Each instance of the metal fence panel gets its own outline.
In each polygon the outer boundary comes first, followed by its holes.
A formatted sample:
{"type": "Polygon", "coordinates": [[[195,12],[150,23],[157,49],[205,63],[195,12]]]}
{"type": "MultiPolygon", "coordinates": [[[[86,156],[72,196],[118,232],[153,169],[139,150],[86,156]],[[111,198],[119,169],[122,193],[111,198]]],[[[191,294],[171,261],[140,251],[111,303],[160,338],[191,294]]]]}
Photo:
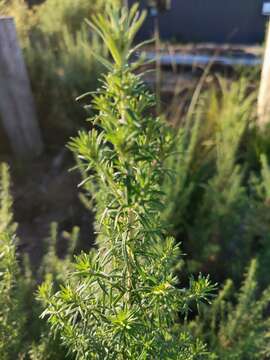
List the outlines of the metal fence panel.
{"type": "MultiPolygon", "coordinates": [[[[170,39],[185,42],[191,42],[244,43],[251,44],[263,42],[266,18],[262,14],[263,0],[172,0],[172,7],[170,11],[160,15],[160,21],[161,37],[164,39],[170,39]]],[[[147,38],[151,36],[153,32],[153,21],[148,18],[139,37],[147,38]]],[[[142,6],[145,6],[146,1],[142,0],[142,6]]]]}

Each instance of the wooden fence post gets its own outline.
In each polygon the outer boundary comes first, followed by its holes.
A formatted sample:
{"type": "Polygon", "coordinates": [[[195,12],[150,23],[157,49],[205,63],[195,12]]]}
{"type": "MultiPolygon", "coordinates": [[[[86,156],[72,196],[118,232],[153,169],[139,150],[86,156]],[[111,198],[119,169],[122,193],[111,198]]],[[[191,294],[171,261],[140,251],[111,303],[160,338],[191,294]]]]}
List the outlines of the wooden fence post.
{"type": "Polygon", "coordinates": [[[37,119],[34,101],[26,68],[22,53],[17,39],[16,30],[13,18],[9,17],[0,17],[0,121],[2,121],[4,130],[5,130],[15,156],[19,158],[30,159],[39,155],[43,149],[43,145],[37,119]]]}
{"type": "Polygon", "coordinates": [[[258,125],[261,127],[270,122],[270,22],[268,22],[267,34],[266,39],[264,59],[260,85],[258,101],[258,125]]]}

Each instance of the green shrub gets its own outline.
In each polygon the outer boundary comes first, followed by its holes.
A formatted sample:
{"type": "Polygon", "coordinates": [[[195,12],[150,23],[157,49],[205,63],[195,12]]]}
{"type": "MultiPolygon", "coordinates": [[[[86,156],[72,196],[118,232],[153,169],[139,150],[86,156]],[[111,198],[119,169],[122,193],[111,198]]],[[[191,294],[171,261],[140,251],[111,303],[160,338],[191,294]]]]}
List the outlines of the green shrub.
{"type": "Polygon", "coordinates": [[[23,335],[22,334],[22,329],[25,323],[24,315],[21,312],[21,305],[19,301],[15,287],[16,280],[19,271],[15,253],[14,236],[15,224],[13,223],[13,219],[11,211],[12,201],[9,191],[9,176],[8,167],[5,165],[1,165],[0,168],[0,358],[4,360],[10,359],[18,355],[21,349],[20,347],[23,335]]]}
{"type": "Polygon", "coordinates": [[[22,359],[31,360],[56,360],[66,359],[66,355],[59,346],[59,341],[51,336],[48,328],[44,322],[38,318],[41,311],[40,304],[36,301],[35,296],[38,285],[42,280],[53,279],[56,289],[61,285],[72,267],[71,262],[78,238],[78,228],[74,228],[71,234],[67,233],[64,234],[67,241],[67,247],[66,256],[61,259],[57,256],[56,249],[58,233],[56,224],[52,224],[50,236],[47,241],[47,245],[42,262],[37,273],[32,273],[28,257],[25,255],[20,266],[16,248],[17,240],[15,235],[16,225],[13,221],[12,204],[12,198],[10,194],[10,182],[8,166],[4,164],[0,166],[0,358],[4,360],[22,359]]]}
{"type": "Polygon", "coordinates": [[[47,141],[59,146],[65,142],[66,137],[82,126],[82,121],[85,115],[83,110],[79,104],[75,104],[75,99],[86,89],[95,90],[97,85],[97,77],[101,70],[101,66],[97,62],[92,53],[93,50],[102,53],[102,49],[95,38],[89,39],[89,31],[84,27],[75,34],[69,33],[67,27],[63,26],[61,33],[54,42],[45,36],[39,41],[28,47],[25,52],[35,98],[44,136],[47,141]],[[73,122],[74,117],[78,119],[77,122],[73,122]],[[44,52],[44,45],[46,49],[44,52]]]}
{"type": "Polygon", "coordinates": [[[36,24],[36,18],[33,10],[31,10],[25,0],[0,0],[0,15],[10,16],[14,17],[18,36],[21,44],[24,49],[29,42],[29,38],[31,30],[36,24]]]}
{"type": "Polygon", "coordinates": [[[46,0],[44,3],[36,7],[36,12],[38,19],[38,26],[42,32],[42,33],[53,38],[56,34],[61,36],[63,30],[63,26],[67,27],[68,32],[74,34],[81,29],[82,24],[82,20],[101,10],[105,3],[103,0],[64,0],[66,1],[58,0],[46,0]]]}
{"type": "Polygon", "coordinates": [[[102,1],[91,1],[79,0],[75,6],[73,1],[47,0],[41,5],[36,7],[36,25],[32,32],[32,40],[25,51],[27,61],[39,114],[43,127],[45,139],[55,144],[60,139],[62,145],[68,136],[81,127],[84,113],[80,106],[74,104],[74,100],[86,89],[95,90],[97,86],[97,78],[101,71],[101,67],[93,55],[93,50],[97,53],[104,53],[95,36],[91,35],[89,28],[82,24],[83,17],[88,17],[106,2],[102,1]],[[53,127],[54,132],[50,131],[53,127]]]}
{"type": "Polygon", "coordinates": [[[270,354],[269,339],[269,333],[270,319],[267,315],[267,311],[270,301],[270,287],[261,293],[259,291],[256,277],[257,267],[257,261],[253,260],[250,265],[241,288],[238,290],[233,288],[233,283],[230,279],[225,283],[223,288],[215,299],[211,307],[207,307],[202,308],[200,314],[195,321],[189,325],[193,329],[195,336],[201,337],[202,341],[206,341],[209,345],[210,349],[217,354],[217,359],[232,360],[242,360],[269,359],[270,354]]]}
{"type": "Polygon", "coordinates": [[[74,99],[87,89],[95,91],[97,84],[97,80],[102,68],[93,55],[93,51],[103,54],[103,50],[96,37],[92,35],[87,26],[83,24],[83,19],[107,4],[104,0],[79,0],[75,1],[65,0],[47,0],[43,3],[30,9],[27,4],[26,0],[0,0],[2,12],[8,15],[14,16],[18,33],[25,57],[37,108],[38,116],[46,143],[52,146],[61,146],[66,142],[67,138],[82,126],[85,114],[80,105],[74,104],[74,99]]]}
{"type": "Polygon", "coordinates": [[[206,260],[212,257],[211,261],[214,261],[217,267],[223,258],[222,266],[227,269],[231,266],[237,267],[232,272],[241,274],[241,255],[245,260],[250,253],[249,246],[245,232],[243,221],[243,216],[249,206],[245,187],[243,186],[244,168],[239,162],[239,149],[244,135],[251,117],[251,110],[254,103],[254,96],[246,97],[246,83],[236,83],[228,90],[223,91],[223,96],[221,100],[220,108],[215,111],[215,123],[216,129],[213,137],[214,149],[214,172],[210,179],[204,185],[204,194],[193,224],[189,231],[191,235],[189,240],[192,247],[195,246],[200,242],[202,247],[202,253],[200,256],[206,260]],[[228,258],[230,263],[226,262],[228,258]]]}
{"type": "Polygon", "coordinates": [[[16,225],[13,220],[13,216],[12,209],[13,201],[10,192],[10,178],[9,169],[6,164],[0,164],[0,233],[2,234],[7,233],[13,236],[16,230],[16,225]]]}
{"type": "Polygon", "coordinates": [[[170,133],[160,119],[152,117],[148,112],[154,105],[154,100],[138,76],[133,74],[131,70],[136,68],[136,64],[128,62],[135,49],[131,49],[131,44],[144,18],[144,14],[139,16],[136,5],[128,13],[126,9],[119,10],[112,8],[106,16],[98,15],[93,18],[92,26],[108,46],[113,62],[102,59],[110,71],[104,78],[102,86],[94,96],[93,105],[99,113],[92,119],[96,128],[90,132],[81,132],[70,144],[87,175],[86,182],[91,182],[96,188],[96,192],[91,194],[94,198],[98,225],[98,249],[92,251],[88,254],[84,253],[77,257],[75,266],[76,270],[72,272],[70,279],[61,290],[55,293],[51,288],[54,284],[46,282],[40,287],[40,295],[47,307],[42,316],[47,318],[52,329],[61,336],[64,346],[79,359],[198,359],[208,355],[202,342],[192,339],[183,326],[175,333],[173,327],[178,317],[177,311],[186,316],[190,304],[207,298],[208,292],[212,289],[207,279],[200,277],[197,281],[191,280],[189,289],[177,289],[177,278],[172,274],[172,267],[180,252],[172,238],[167,238],[164,229],[160,226],[161,194],[159,184],[166,172],[162,162],[170,153],[171,142],[170,133]]]}
{"type": "Polygon", "coordinates": [[[166,163],[166,167],[176,174],[176,182],[167,181],[162,184],[167,197],[166,208],[163,214],[163,221],[171,226],[171,231],[183,245],[184,250],[188,255],[190,270],[208,272],[220,281],[229,276],[238,282],[248,262],[257,254],[262,264],[259,277],[261,282],[267,283],[269,279],[269,273],[265,264],[269,261],[269,218],[268,189],[269,169],[267,163],[267,156],[261,152],[268,149],[265,136],[254,130],[254,93],[248,93],[246,80],[242,79],[226,87],[222,82],[222,89],[221,93],[211,90],[202,95],[194,116],[179,128],[174,147],[175,155],[166,163]],[[259,161],[262,155],[263,162],[259,161]]]}

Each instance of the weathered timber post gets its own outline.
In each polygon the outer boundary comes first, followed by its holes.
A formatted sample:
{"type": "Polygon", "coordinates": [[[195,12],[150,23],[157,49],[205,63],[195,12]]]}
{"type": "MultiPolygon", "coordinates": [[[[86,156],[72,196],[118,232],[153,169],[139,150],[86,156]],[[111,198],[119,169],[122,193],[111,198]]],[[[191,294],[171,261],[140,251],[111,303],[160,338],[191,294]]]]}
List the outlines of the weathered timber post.
{"type": "Polygon", "coordinates": [[[0,17],[0,121],[2,121],[4,130],[5,130],[13,151],[16,157],[26,159],[30,159],[39,155],[43,151],[43,146],[40,131],[37,120],[34,101],[26,68],[22,53],[17,39],[16,30],[13,18],[9,17],[0,17]]]}
{"type": "MultiPolygon", "coordinates": [[[[261,127],[270,122],[270,22],[268,18],[266,40],[264,58],[262,72],[259,92],[258,101],[258,125],[261,127]]],[[[263,15],[270,17],[270,2],[263,3],[263,15]]]]}

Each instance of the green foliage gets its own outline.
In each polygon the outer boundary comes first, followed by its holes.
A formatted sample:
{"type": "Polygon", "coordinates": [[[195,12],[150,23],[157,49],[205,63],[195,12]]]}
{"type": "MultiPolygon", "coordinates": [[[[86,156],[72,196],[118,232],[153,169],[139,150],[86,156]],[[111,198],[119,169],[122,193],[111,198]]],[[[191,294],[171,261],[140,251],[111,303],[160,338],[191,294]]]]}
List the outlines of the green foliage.
{"type": "MultiPolygon", "coordinates": [[[[242,138],[250,120],[251,106],[254,102],[254,96],[246,97],[246,83],[238,83],[232,85],[229,91],[224,89],[219,111],[215,111],[216,121],[216,131],[213,139],[214,145],[214,152],[215,172],[205,185],[205,192],[197,215],[193,226],[191,230],[191,237],[190,241],[195,245],[199,240],[202,244],[204,252],[203,255],[205,259],[210,256],[216,259],[216,265],[220,262],[222,257],[231,255],[237,257],[241,262],[240,252],[245,259],[245,255],[242,250],[249,250],[243,228],[243,214],[248,206],[248,201],[243,184],[244,168],[238,161],[238,152],[242,138]]],[[[223,265],[227,268],[230,265],[224,261],[223,265]]],[[[234,266],[237,267],[237,263],[233,262],[234,266]]]]}
{"type": "Polygon", "coordinates": [[[233,289],[233,282],[228,280],[214,301],[211,307],[204,307],[200,314],[194,322],[190,324],[196,336],[200,337],[209,344],[210,349],[216,353],[218,359],[233,360],[243,360],[268,359],[270,355],[269,340],[269,333],[270,319],[267,315],[267,311],[270,301],[270,289],[269,287],[261,293],[259,293],[256,275],[257,267],[257,261],[253,260],[249,267],[243,283],[239,291],[233,289]]]}
{"type": "Polygon", "coordinates": [[[12,198],[10,192],[10,176],[8,166],[5,164],[0,164],[0,234],[8,233],[13,236],[16,230],[16,225],[13,221],[12,207],[13,203],[12,198]]]}
{"type": "Polygon", "coordinates": [[[62,284],[66,278],[68,273],[72,268],[72,263],[79,236],[79,227],[74,227],[71,233],[65,232],[63,234],[66,243],[65,249],[66,253],[64,258],[60,259],[57,253],[57,241],[59,237],[58,224],[56,223],[51,223],[50,235],[46,241],[46,246],[43,257],[42,262],[39,268],[38,274],[40,279],[48,278],[53,279],[56,286],[58,286],[62,284]]]}
{"type": "Polygon", "coordinates": [[[40,116],[47,130],[49,121],[57,122],[53,132],[58,141],[63,128],[69,132],[82,125],[69,120],[83,118],[83,111],[70,103],[85,89],[94,90],[98,73],[105,68],[109,73],[104,75],[100,89],[94,94],[91,106],[91,132],[82,131],[70,142],[70,147],[76,154],[78,167],[83,175],[84,203],[95,210],[96,247],[90,253],[77,256],[74,264],[72,260],[79,234],[79,228],[61,235],[66,241],[66,254],[58,255],[57,246],[59,235],[57,224],[52,223],[49,237],[45,242],[44,256],[38,270],[33,273],[27,256],[17,257],[16,225],[13,220],[9,173],[7,165],[1,165],[0,186],[0,359],[52,360],[71,359],[206,359],[245,360],[269,358],[269,313],[270,203],[269,128],[261,134],[254,124],[254,94],[249,91],[247,81],[243,79],[228,86],[221,80],[219,91],[209,90],[201,96],[194,113],[189,115],[175,134],[160,119],[153,116],[155,100],[137,74],[142,61],[133,62],[133,55],[141,45],[132,48],[132,42],[144,18],[135,7],[129,12],[118,9],[116,0],[108,1],[111,13],[104,16],[96,15],[90,24],[94,33],[81,23],[82,18],[105,9],[105,1],[92,1],[48,0],[31,11],[23,0],[0,1],[0,12],[15,15],[19,35],[27,61],[40,116]],[[192,279],[185,289],[179,282],[186,284],[186,275],[191,271],[209,272],[219,280],[232,276],[223,286],[211,307],[204,305],[196,319],[190,322],[189,309],[209,300],[209,293],[213,288],[207,278],[192,279]],[[183,264],[179,248],[168,234],[168,228],[187,253],[188,269],[179,267],[183,264]],[[48,319],[49,325],[38,317],[43,306],[35,300],[36,290],[43,281],[38,293],[47,308],[42,315],[48,319]],[[246,264],[256,255],[260,265],[253,259],[241,288],[239,282],[246,264]],[[100,37],[110,52],[108,56],[100,37]]]}
{"type": "Polygon", "coordinates": [[[22,359],[31,360],[60,360],[66,358],[66,354],[59,347],[58,339],[54,339],[45,323],[38,318],[41,311],[40,305],[35,298],[35,294],[39,283],[44,280],[49,279],[53,279],[56,289],[63,283],[72,266],[72,258],[76,245],[79,233],[78,228],[75,227],[70,234],[66,232],[63,234],[67,242],[67,249],[66,256],[61,259],[57,256],[56,248],[57,244],[58,233],[56,224],[52,224],[50,236],[47,241],[47,248],[39,269],[36,274],[32,273],[28,256],[25,255],[20,267],[16,250],[17,240],[15,235],[16,227],[13,220],[12,205],[12,198],[10,194],[10,179],[8,166],[3,163],[0,167],[0,358],[4,360],[22,359]]]}
{"type": "Polygon", "coordinates": [[[22,336],[22,328],[25,321],[23,314],[20,313],[20,304],[17,298],[16,290],[14,287],[18,273],[18,266],[16,258],[14,240],[14,234],[15,226],[13,222],[13,217],[11,211],[12,201],[9,190],[10,183],[9,178],[9,173],[7,165],[1,163],[0,168],[0,358],[6,360],[16,356],[21,349],[19,347],[22,336]]]}
{"type": "Polygon", "coordinates": [[[74,99],[86,89],[95,90],[97,85],[97,78],[103,68],[93,56],[93,52],[103,54],[104,52],[97,38],[91,34],[88,27],[83,23],[83,19],[89,16],[105,6],[105,0],[79,0],[75,1],[67,0],[48,0],[30,9],[27,4],[26,0],[0,0],[3,13],[14,17],[17,30],[23,50],[30,78],[40,123],[45,141],[51,145],[59,146],[65,143],[68,137],[82,126],[85,114],[81,106],[74,104],[74,99]]]}
{"type": "Polygon", "coordinates": [[[22,328],[25,323],[25,319],[21,309],[21,305],[17,298],[17,292],[14,287],[18,273],[18,267],[15,254],[15,247],[12,241],[12,236],[7,233],[1,233],[0,238],[0,308],[0,358],[4,360],[15,358],[19,353],[22,350],[20,346],[22,341],[23,333],[22,328]]]}
{"type": "Polygon", "coordinates": [[[262,264],[259,277],[266,284],[269,280],[269,274],[265,265],[269,262],[269,208],[268,197],[269,169],[267,163],[267,156],[263,154],[261,150],[267,150],[266,136],[254,130],[254,93],[249,93],[246,80],[242,79],[227,86],[221,81],[221,92],[211,90],[202,95],[192,118],[181,126],[176,137],[174,148],[176,153],[165,165],[176,174],[176,182],[167,181],[163,183],[163,189],[167,195],[166,208],[163,214],[163,221],[171,226],[171,231],[182,244],[189,257],[190,271],[208,271],[220,281],[229,276],[238,282],[248,262],[257,254],[262,264]]]}
{"type": "Polygon", "coordinates": [[[186,317],[190,305],[207,299],[212,287],[207,279],[201,277],[196,281],[192,278],[189,289],[177,288],[177,280],[172,271],[172,267],[179,255],[179,250],[173,239],[166,236],[166,231],[160,224],[160,212],[163,207],[160,186],[161,181],[167,174],[163,164],[171,149],[171,134],[161,120],[150,115],[150,111],[154,104],[154,98],[148,91],[139,77],[131,72],[138,66],[128,61],[135,50],[130,47],[143,21],[145,14],[139,14],[135,5],[131,10],[112,8],[105,16],[97,15],[90,24],[101,37],[110,51],[112,62],[101,59],[110,71],[103,79],[102,86],[93,97],[93,106],[99,111],[92,120],[95,128],[90,132],[80,132],[78,137],[72,140],[70,147],[80,159],[80,164],[87,176],[84,181],[92,183],[96,190],[92,195],[95,202],[98,227],[98,248],[88,254],[83,253],[76,258],[75,269],[60,291],[53,293],[52,288],[53,284],[47,281],[40,288],[40,296],[47,307],[42,316],[47,318],[52,329],[61,336],[63,343],[71,353],[75,354],[77,359],[199,359],[207,356],[205,346],[199,341],[193,339],[181,325],[176,333],[172,326],[176,324],[179,312],[186,317]]]}
{"type": "Polygon", "coordinates": [[[88,17],[92,14],[98,12],[96,11],[101,11],[101,8],[104,7],[104,1],[96,0],[64,0],[66,1],[58,0],[46,0],[44,3],[36,7],[36,11],[39,21],[38,27],[41,29],[42,33],[46,34],[51,37],[53,37],[56,35],[61,35],[63,30],[63,26],[67,26],[68,33],[75,33],[81,29],[82,20],[86,17],[88,17]]]}
{"type": "Polygon", "coordinates": [[[33,11],[29,8],[27,2],[24,0],[0,0],[0,14],[6,16],[10,16],[14,17],[17,31],[20,40],[23,47],[25,47],[29,40],[29,35],[36,22],[36,18],[33,11]]]}
{"type": "Polygon", "coordinates": [[[81,125],[80,121],[84,114],[79,105],[74,104],[74,100],[86,87],[95,90],[97,83],[97,74],[100,74],[101,66],[96,61],[92,54],[92,50],[103,52],[95,38],[89,41],[89,33],[84,27],[75,34],[69,33],[67,28],[63,27],[60,35],[58,35],[56,45],[47,37],[42,41],[37,42],[25,50],[27,61],[29,68],[32,81],[32,85],[41,121],[45,138],[54,143],[57,137],[64,141],[68,133],[70,134],[81,125]],[[78,122],[71,121],[74,117],[78,117],[78,122]],[[55,135],[51,133],[50,126],[53,127],[55,135]],[[44,53],[44,42],[47,49],[44,53]]]}
{"type": "Polygon", "coordinates": [[[24,311],[24,313],[28,314],[28,321],[27,330],[29,335],[28,338],[28,345],[25,357],[30,360],[50,360],[73,359],[72,355],[68,357],[65,351],[60,346],[60,340],[58,337],[54,337],[49,328],[44,321],[41,320],[39,316],[42,310],[40,304],[36,299],[36,295],[39,284],[43,281],[53,281],[55,290],[57,291],[67,278],[69,273],[73,268],[72,262],[79,235],[79,229],[75,226],[70,233],[64,231],[63,236],[67,242],[66,247],[66,254],[60,258],[57,252],[57,243],[59,236],[58,225],[55,223],[51,223],[50,236],[46,239],[43,259],[36,273],[32,274],[30,271],[27,295],[24,300],[26,305],[24,311]],[[29,305],[30,301],[32,304],[31,310],[29,312],[29,305]]]}

